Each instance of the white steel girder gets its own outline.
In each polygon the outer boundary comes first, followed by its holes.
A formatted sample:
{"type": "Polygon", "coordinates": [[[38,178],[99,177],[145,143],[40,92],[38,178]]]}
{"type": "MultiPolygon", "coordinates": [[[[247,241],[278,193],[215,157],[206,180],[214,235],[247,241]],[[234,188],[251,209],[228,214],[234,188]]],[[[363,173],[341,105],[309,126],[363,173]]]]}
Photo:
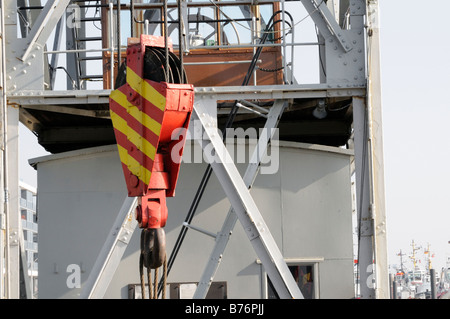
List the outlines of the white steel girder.
{"type": "Polygon", "coordinates": [[[137,221],[134,217],[134,211],[137,205],[137,197],[127,197],[124,202],[109,233],[107,238],[99,254],[87,280],[83,285],[82,291],[80,295],[80,299],[96,299],[103,298],[110,282],[119,264],[127,246],[137,225],[137,221]]]}
{"type": "MultiPolygon", "coordinates": [[[[222,257],[230,237],[238,218],[232,206],[228,213],[220,231],[216,237],[215,245],[209,259],[208,263],[205,268],[197,288],[193,297],[195,299],[206,298],[207,293],[222,259],[222,257]]],[[[262,134],[252,155],[245,173],[244,172],[243,180],[247,188],[250,189],[254,181],[259,170],[261,160],[266,152],[269,143],[274,136],[278,122],[286,106],[287,102],[282,100],[276,100],[270,110],[267,116],[267,120],[262,134]]]]}
{"type": "Polygon", "coordinates": [[[0,298],[16,299],[23,298],[31,298],[30,294],[27,264],[24,258],[24,247],[19,205],[19,156],[18,151],[19,129],[19,108],[8,104],[6,96],[16,89],[33,89],[40,90],[44,89],[43,54],[44,46],[54,27],[61,17],[70,0],[55,0],[46,2],[44,9],[38,17],[30,33],[24,39],[17,39],[17,1],[1,1],[1,63],[1,84],[2,98],[1,102],[2,130],[0,134],[2,138],[1,144],[2,154],[2,210],[0,215],[2,222],[2,232],[1,249],[5,248],[5,253],[0,256],[1,265],[5,264],[5,271],[0,277],[0,298]],[[41,54],[35,54],[31,52],[38,52],[41,54]],[[18,80],[19,75],[23,78],[18,80]]]}
{"type": "Polygon", "coordinates": [[[371,188],[373,196],[373,212],[375,220],[374,239],[375,246],[374,248],[376,280],[376,285],[375,290],[377,299],[388,299],[390,294],[388,272],[387,241],[386,217],[385,196],[384,162],[383,143],[382,118],[380,56],[380,46],[379,44],[380,38],[378,0],[369,0],[367,9],[369,30],[368,53],[368,79],[367,98],[371,138],[370,145],[371,146],[369,158],[371,163],[371,171],[372,183],[371,188]]]}
{"type": "Polygon", "coordinates": [[[25,42],[22,42],[22,48],[20,48],[23,53],[20,58],[20,60],[25,61],[28,57],[30,53],[38,47],[43,48],[50,35],[54,29],[56,25],[63,15],[66,9],[70,2],[70,0],[49,0],[45,5],[42,11],[38,17],[31,30],[27,37],[25,42]]]}
{"type": "Polygon", "coordinates": [[[354,48],[347,33],[342,30],[333,14],[332,14],[327,6],[326,2],[322,0],[301,0],[303,5],[319,29],[321,33],[324,38],[328,38],[333,37],[344,51],[348,52],[354,48]]]}
{"type": "Polygon", "coordinates": [[[45,86],[45,77],[46,71],[44,68],[46,65],[44,55],[45,46],[47,41],[65,12],[71,0],[49,0],[35,20],[32,28],[25,38],[17,38],[17,1],[5,1],[5,35],[7,43],[6,59],[7,63],[7,67],[6,71],[8,75],[6,85],[8,96],[26,90],[38,90],[43,91],[45,86]]]}
{"type": "MultiPolygon", "coordinates": [[[[256,253],[260,259],[280,298],[287,298],[304,299],[298,286],[288,268],[281,253],[249,191],[248,187],[243,180],[225,146],[216,126],[210,124],[215,122],[215,118],[212,118],[208,110],[212,108],[216,109],[216,104],[206,105],[206,101],[202,101],[194,106],[193,119],[199,120],[205,130],[204,134],[207,139],[198,140],[203,150],[211,145],[215,152],[214,155],[209,152],[205,152],[209,162],[243,227],[256,253]]],[[[194,136],[203,136],[203,132],[194,132],[194,136]]],[[[198,130],[200,126],[193,128],[198,130]]]]}
{"type": "Polygon", "coordinates": [[[1,292],[0,298],[20,299],[20,249],[22,229],[19,206],[19,180],[18,157],[18,133],[19,113],[17,108],[10,107],[7,102],[7,87],[6,83],[7,75],[7,65],[6,60],[8,51],[6,45],[8,41],[7,37],[8,21],[8,12],[10,1],[1,3],[1,67],[1,86],[2,98],[0,103],[1,109],[1,129],[0,133],[1,139],[1,174],[2,178],[1,189],[2,208],[0,212],[0,216],[2,221],[1,230],[1,241],[0,268],[1,274],[0,278],[1,292]]]}
{"type": "Polygon", "coordinates": [[[355,155],[357,208],[358,224],[358,264],[360,279],[360,298],[365,299],[389,299],[389,282],[387,252],[386,218],[385,201],[383,151],[381,100],[380,62],[379,41],[378,1],[369,1],[367,9],[368,13],[368,65],[367,92],[365,98],[353,97],[353,114],[355,155]]]}

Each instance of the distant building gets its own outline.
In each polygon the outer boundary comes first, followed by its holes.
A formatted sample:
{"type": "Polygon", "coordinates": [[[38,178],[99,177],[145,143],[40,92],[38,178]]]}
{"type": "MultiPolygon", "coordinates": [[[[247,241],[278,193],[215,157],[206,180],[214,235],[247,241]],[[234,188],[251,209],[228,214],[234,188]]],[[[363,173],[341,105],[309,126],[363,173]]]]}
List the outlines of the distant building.
{"type": "Polygon", "coordinates": [[[19,184],[20,190],[20,211],[21,215],[23,232],[25,253],[27,259],[28,275],[31,280],[31,285],[33,293],[33,297],[36,298],[37,296],[38,268],[38,238],[37,209],[37,189],[21,181],[19,184]]]}

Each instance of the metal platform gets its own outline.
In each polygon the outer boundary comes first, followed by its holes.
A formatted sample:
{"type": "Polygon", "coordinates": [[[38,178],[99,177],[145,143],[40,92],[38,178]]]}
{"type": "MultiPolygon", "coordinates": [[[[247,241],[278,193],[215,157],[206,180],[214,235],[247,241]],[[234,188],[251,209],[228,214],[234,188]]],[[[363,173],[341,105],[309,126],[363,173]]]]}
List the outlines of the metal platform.
{"type": "MultiPolygon", "coordinates": [[[[279,126],[280,132],[280,139],[284,140],[334,146],[345,146],[351,136],[352,114],[352,96],[364,97],[365,93],[365,87],[341,88],[318,84],[314,86],[293,85],[234,87],[205,87],[195,88],[196,99],[214,99],[218,101],[217,106],[219,128],[224,124],[225,118],[230,111],[231,103],[226,101],[242,100],[251,102],[264,100],[257,105],[267,109],[273,99],[287,99],[291,101],[283,116],[279,126]],[[325,100],[330,114],[324,119],[317,119],[312,113],[317,106],[319,98],[325,100]]],[[[88,91],[24,91],[19,94],[8,97],[9,104],[20,105],[20,121],[37,135],[39,143],[50,153],[57,153],[89,147],[107,145],[115,143],[115,139],[109,115],[109,96],[110,90],[88,91]]],[[[258,127],[264,125],[264,118],[254,113],[252,105],[240,110],[235,120],[236,125],[245,129],[253,126],[258,127]]]]}

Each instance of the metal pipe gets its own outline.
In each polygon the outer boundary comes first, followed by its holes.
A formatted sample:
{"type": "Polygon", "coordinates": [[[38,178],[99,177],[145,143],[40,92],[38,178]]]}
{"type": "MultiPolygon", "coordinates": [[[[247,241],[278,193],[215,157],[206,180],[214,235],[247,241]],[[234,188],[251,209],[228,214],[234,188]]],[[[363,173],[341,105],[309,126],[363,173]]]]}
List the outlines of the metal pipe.
{"type": "MultiPolygon", "coordinates": [[[[198,49],[220,49],[241,48],[248,48],[252,46],[259,47],[280,47],[284,45],[282,44],[275,44],[277,43],[271,44],[255,44],[255,45],[248,43],[250,44],[244,45],[223,45],[203,46],[196,46],[193,48],[198,49]]],[[[317,42],[306,42],[302,43],[298,43],[286,44],[286,46],[308,46],[323,45],[323,43],[317,42]]]]}
{"type": "MultiPolygon", "coordinates": [[[[242,60],[238,61],[225,61],[207,62],[190,62],[184,64],[186,65],[210,65],[229,64],[241,64],[250,63],[253,61],[251,60],[242,60]]],[[[259,60],[256,62],[260,63],[263,61],[259,60]]]]}
{"type": "Polygon", "coordinates": [[[199,227],[192,225],[186,222],[183,222],[182,226],[190,228],[206,235],[215,238],[217,238],[217,234],[211,232],[203,229],[199,227]]]}
{"type": "Polygon", "coordinates": [[[92,52],[102,52],[111,51],[111,48],[105,48],[103,49],[86,49],[68,50],[64,50],[48,51],[44,51],[44,54],[54,54],[67,53],[92,52]]]}
{"type": "Polygon", "coordinates": [[[111,82],[110,88],[113,89],[114,87],[114,42],[113,25],[114,27],[113,20],[114,16],[113,15],[113,4],[111,1],[109,4],[109,9],[110,21],[109,25],[110,47],[111,56],[110,57],[110,84],[111,82]]]}
{"type": "MultiPolygon", "coordinates": [[[[186,4],[190,7],[194,7],[217,6],[232,6],[251,5],[255,5],[255,0],[244,1],[238,0],[236,1],[231,1],[227,2],[215,1],[193,2],[189,2],[186,4]]],[[[139,3],[137,4],[133,4],[133,9],[144,9],[159,8],[163,7],[163,3],[139,3]]],[[[280,2],[283,0],[273,0],[275,1],[267,0],[259,0],[257,4],[272,4],[275,2],[280,2]]],[[[168,8],[173,8],[177,7],[177,3],[171,2],[173,3],[168,4],[168,8]]],[[[126,9],[130,8],[131,4],[122,4],[122,7],[126,9]]]]}
{"type": "Polygon", "coordinates": [[[164,42],[165,48],[164,46],[165,52],[165,65],[166,81],[169,81],[169,58],[168,39],[168,23],[167,21],[168,17],[168,13],[167,0],[164,0],[164,25],[163,23],[164,29],[164,42]]]}
{"type": "MultiPolygon", "coordinates": [[[[256,43],[257,36],[257,32],[256,19],[254,15],[252,18],[252,42],[254,46],[256,43]]],[[[254,82],[254,86],[258,85],[257,84],[257,78],[256,67],[255,70],[253,72],[254,82]]],[[[253,46],[253,55],[257,54],[256,53],[256,48],[257,47],[253,46]]]]}
{"type": "Polygon", "coordinates": [[[178,18],[179,26],[178,25],[179,33],[179,50],[180,70],[180,77],[181,75],[180,83],[184,83],[184,71],[183,73],[184,65],[184,47],[183,45],[185,33],[184,30],[184,26],[182,14],[181,0],[177,1],[178,14],[178,18]]]}
{"type": "Polygon", "coordinates": [[[116,9],[117,15],[117,54],[118,68],[120,68],[121,62],[121,16],[121,4],[120,0],[117,0],[117,11],[116,9]]]}
{"type": "Polygon", "coordinates": [[[250,102],[246,100],[240,100],[239,102],[255,109],[257,109],[261,112],[266,113],[270,112],[268,110],[256,104],[250,102]]]}
{"type": "MultiPolygon", "coordinates": [[[[243,21],[252,21],[252,19],[246,18],[238,18],[236,19],[221,19],[201,20],[188,20],[189,23],[199,23],[197,24],[204,23],[208,24],[220,22],[226,23],[229,23],[243,21]]],[[[162,20],[155,20],[153,21],[149,21],[149,24],[161,24],[165,22],[162,20]]],[[[179,23],[179,19],[177,20],[168,20],[168,23],[173,23],[177,24],[179,23]]]]}
{"type": "MultiPolygon", "coordinates": [[[[65,53],[88,52],[95,52],[110,51],[110,48],[103,49],[88,49],[68,50],[46,51],[45,50],[44,54],[54,54],[65,53]]],[[[249,48],[252,44],[246,45],[227,45],[205,46],[198,46],[192,47],[195,49],[211,49],[220,48],[224,49],[229,48],[249,48]]],[[[312,42],[307,42],[303,43],[299,43],[285,44],[288,46],[308,46],[323,45],[322,43],[312,42]]],[[[281,44],[255,44],[254,47],[277,47],[282,46],[281,44]]]]}
{"type": "Polygon", "coordinates": [[[431,299],[437,299],[436,290],[436,280],[435,269],[430,269],[430,277],[431,295],[431,299]]]}
{"type": "MultiPolygon", "coordinates": [[[[131,30],[130,35],[132,37],[134,37],[134,8],[134,4],[133,0],[130,0],[130,6],[129,4],[130,14],[130,26],[131,30]]],[[[161,7],[161,4],[160,5],[161,7]]]]}
{"type": "Polygon", "coordinates": [[[242,108],[258,115],[265,118],[269,118],[268,117],[267,115],[260,112],[249,107],[245,106],[242,104],[238,102],[236,105],[240,108],[242,108]]]}
{"type": "MultiPolygon", "coordinates": [[[[6,298],[9,298],[11,294],[10,270],[10,238],[9,229],[10,227],[9,222],[10,218],[9,211],[9,180],[8,167],[9,169],[8,161],[7,136],[8,116],[6,86],[6,52],[5,48],[6,44],[5,33],[5,21],[4,2],[2,2],[1,7],[1,46],[2,54],[1,52],[2,84],[2,131],[3,139],[2,143],[3,167],[3,193],[4,207],[3,212],[5,215],[5,267],[6,269],[5,274],[6,278],[5,283],[5,294],[6,298]]],[[[1,274],[3,277],[3,269],[1,274]]]]}
{"type": "Polygon", "coordinates": [[[282,56],[283,62],[283,71],[284,83],[287,84],[287,71],[286,52],[286,25],[285,18],[286,20],[285,7],[285,0],[281,0],[282,14],[282,38],[282,42],[283,58],[282,56]]]}
{"type": "MultiPolygon", "coordinates": [[[[292,45],[291,48],[291,84],[294,84],[294,52],[295,46],[292,45]]],[[[291,29],[291,40],[292,44],[294,43],[295,39],[295,34],[294,29],[295,31],[295,25],[293,25],[291,29]]]]}
{"type": "Polygon", "coordinates": [[[144,24],[144,32],[147,36],[149,33],[149,20],[147,19],[145,19],[144,24]]]}
{"type": "MultiPolygon", "coordinates": [[[[252,1],[246,1],[238,0],[231,2],[210,1],[200,2],[189,2],[186,4],[190,7],[201,7],[214,5],[215,6],[232,6],[251,5],[255,4],[254,0],[252,1]]],[[[134,9],[140,10],[141,9],[147,9],[158,8],[163,7],[163,3],[140,3],[138,4],[133,4],[134,9]]],[[[18,8],[18,10],[40,10],[44,8],[43,6],[23,6],[18,8]]],[[[79,8],[101,8],[105,7],[107,8],[109,7],[108,3],[107,5],[98,4],[96,5],[80,5],[79,8]]],[[[272,4],[275,2],[280,2],[283,0],[259,0],[258,3],[259,5],[264,4],[272,4]]],[[[120,4],[121,9],[130,9],[131,4],[120,4]]],[[[177,5],[173,3],[169,3],[167,8],[173,8],[177,6],[177,5]]]]}

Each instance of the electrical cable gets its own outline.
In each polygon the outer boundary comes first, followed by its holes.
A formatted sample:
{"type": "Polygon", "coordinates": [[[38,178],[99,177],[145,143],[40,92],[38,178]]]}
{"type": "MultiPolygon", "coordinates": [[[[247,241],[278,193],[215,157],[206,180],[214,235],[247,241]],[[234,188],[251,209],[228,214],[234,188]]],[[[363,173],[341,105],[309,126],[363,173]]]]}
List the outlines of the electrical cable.
{"type": "Polygon", "coordinates": [[[70,80],[71,80],[72,84],[72,88],[73,90],[77,90],[78,88],[76,81],[74,80],[66,68],[62,66],[59,66],[54,68],[50,66],[54,73],[54,71],[59,69],[64,71],[70,80]]]}
{"type": "MultiPolygon", "coordinates": [[[[320,51],[320,48],[319,50],[319,60],[322,71],[325,77],[326,77],[326,70],[323,62],[322,55],[320,51]]],[[[318,29],[316,25],[315,29],[318,43],[320,42],[319,30],[318,29]]]]}

